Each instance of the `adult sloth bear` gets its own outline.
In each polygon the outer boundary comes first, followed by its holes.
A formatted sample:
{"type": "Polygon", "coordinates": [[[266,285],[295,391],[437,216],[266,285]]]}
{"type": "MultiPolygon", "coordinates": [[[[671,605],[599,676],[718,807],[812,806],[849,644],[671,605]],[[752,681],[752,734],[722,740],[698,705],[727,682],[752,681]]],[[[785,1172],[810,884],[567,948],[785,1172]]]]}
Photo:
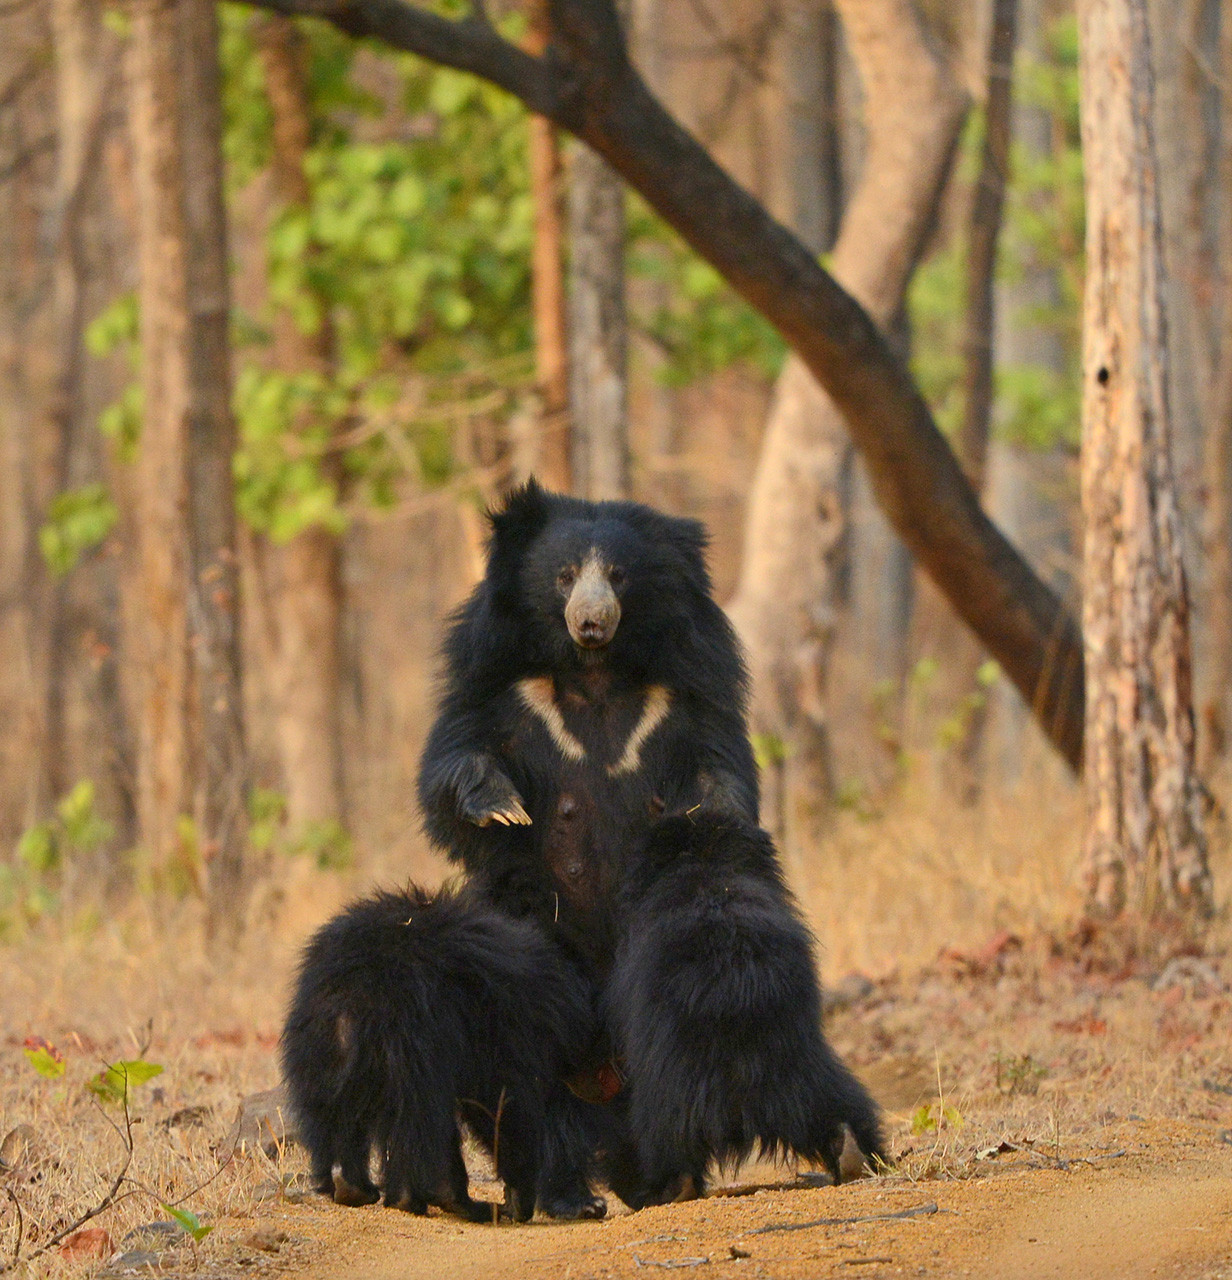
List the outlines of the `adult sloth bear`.
{"type": "MultiPolygon", "coordinates": [[[[447,672],[440,711],[424,750],[419,796],[431,839],[464,866],[481,894],[511,915],[537,920],[590,977],[605,1008],[608,1041],[596,1049],[596,1061],[612,1053],[611,1037],[636,1050],[636,1072],[657,1077],[656,1045],[675,1055],[681,1035],[657,1036],[655,1005],[639,995],[659,967],[668,990],[706,981],[696,955],[685,968],[678,949],[656,924],[655,891],[640,899],[643,844],[662,816],[723,819],[755,833],[759,788],[745,720],[746,677],[733,630],[710,593],[702,526],[631,503],[584,501],[548,494],[531,481],[493,515],[486,577],[456,617],[446,643],[447,672]],[[609,980],[621,937],[637,964],[616,984],[609,980]]],[[[701,1189],[702,1158],[732,1156],[755,1141],[812,1153],[816,1133],[831,1135],[833,1117],[850,1122],[868,1157],[881,1154],[872,1104],[850,1077],[827,1074],[832,1059],[811,1051],[794,1063],[779,1052],[788,1018],[802,1047],[820,1043],[818,986],[801,928],[784,892],[755,908],[750,898],[741,931],[714,936],[700,954],[714,967],[715,999],[740,993],[723,975],[734,965],[769,994],[787,969],[803,998],[793,1007],[734,1002],[728,1023],[739,1026],[741,1059],[758,1088],[787,1088],[821,1107],[819,1127],[778,1127],[773,1118],[747,1134],[710,1123],[736,1104],[727,1094],[746,1087],[733,1075],[697,1077],[697,1086],[719,1091],[671,1118],[671,1138],[651,1147],[607,1133],[595,1141],[607,1149],[609,1182],[633,1206],[701,1189]],[[756,957],[742,949],[764,927],[756,957]]],[[[635,1077],[609,1114],[623,1119],[631,1097],[639,1115],[655,1104],[635,1077]]],[[[563,1106],[547,1118],[567,1146],[587,1122],[563,1106]]],[[[689,936],[701,940],[709,906],[702,877],[689,936]]],[[[778,885],[773,850],[757,845],[778,885]]],[[[585,1092],[616,1073],[595,1071],[585,1092]]],[[[664,1103],[683,1107],[686,1084],[664,1103]]],[[[686,1075],[700,1056],[677,1063],[686,1075]]]]}

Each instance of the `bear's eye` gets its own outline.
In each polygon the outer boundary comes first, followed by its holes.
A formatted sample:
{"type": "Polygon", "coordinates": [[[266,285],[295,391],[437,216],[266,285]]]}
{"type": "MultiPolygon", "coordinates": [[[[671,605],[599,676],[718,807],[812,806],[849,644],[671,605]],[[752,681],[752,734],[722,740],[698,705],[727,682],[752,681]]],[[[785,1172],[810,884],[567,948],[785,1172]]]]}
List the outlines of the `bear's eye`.
{"type": "Polygon", "coordinates": [[[616,566],[611,568],[608,575],[610,584],[615,588],[619,588],[624,585],[627,579],[627,575],[622,568],[616,566]]]}
{"type": "Polygon", "coordinates": [[[560,570],[557,577],[557,588],[563,592],[568,592],[572,587],[576,581],[577,573],[576,569],[570,566],[560,570]]]}

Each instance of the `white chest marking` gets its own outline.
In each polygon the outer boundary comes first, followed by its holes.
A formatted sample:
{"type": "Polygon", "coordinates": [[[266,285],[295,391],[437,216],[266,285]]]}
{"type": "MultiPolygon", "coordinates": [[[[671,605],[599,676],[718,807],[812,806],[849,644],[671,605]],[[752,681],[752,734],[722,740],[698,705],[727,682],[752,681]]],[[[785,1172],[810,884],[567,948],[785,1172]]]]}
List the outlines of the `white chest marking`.
{"type": "Polygon", "coordinates": [[[517,690],[524,705],[543,722],[558,750],[568,759],[575,762],[586,760],[586,749],[568,729],[555,699],[553,682],[550,677],[530,677],[517,682],[517,690]]]}
{"type": "MultiPolygon", "coordinates": [[[[523,704],[545,725],[554,744],[565,758],[574,762],[582,762],[588,757],[584,746],[568,729],[556,700],[554,686],[550,677],[530,677],[519,681],[516,687],[523,704]]],[[[651,736],[667,717],[671,704],[671,693],[665,686],[653,685],[647,688],[642,714],[628,737],[620,759],[607,767],[608,776],[615,777],[636,772],[641,765],[641,750],[651,736]]]]}
{"type": "Polygon", "coordinates": [[[640,754],[643,746],[668,715],[671,703],[671,692],[665,687],[658,684],[647,687],[646,698],[642,714],[627,741],[621,758],[607,769],[608,774],[613,777],[635,772],[639,769],[641,761],[640,754]]]}

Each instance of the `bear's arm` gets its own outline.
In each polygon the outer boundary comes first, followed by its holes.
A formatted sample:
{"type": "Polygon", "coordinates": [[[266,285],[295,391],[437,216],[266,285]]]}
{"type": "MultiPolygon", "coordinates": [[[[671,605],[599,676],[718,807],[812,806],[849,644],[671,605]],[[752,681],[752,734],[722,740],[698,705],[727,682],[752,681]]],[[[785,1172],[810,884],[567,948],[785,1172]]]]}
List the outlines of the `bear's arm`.
{"type": "Polygon", "coordinates": [[[680,648],[670,650],[670,683],[678,690],[684,724],[677,729],[691,745],[691,777],[678,775],[675,780],[691,797],[689,803],[717,816],[735,816],[754,823],[758,821],[759,789],[757,769],[749,738],[746,712],[748,680],[737,637],[723,611],[708,597],[695,602],[690,627],[682,632],[680,648]]]}
{"type": "Polygon", "coordinates": [[[690,721],[688,731],[698,745],[696,786],[700,811],[718,816],[737,817],[754,823],[758,821],[759,799],[758,776],[741,703],[725,707],[714,703],[694,703],[688,710],[690,721]]]}
{"type": "Polygon", "coordinates": [[[476,827],[531,824],[520,794],[500,766],[490,747],[496,735],[493,704],[483,707],[467,705],[468,699],[456,694],[447,696],[425,746],[419,777],[419,797],[427,831],[434,843],[456,856],[476,827]]]}

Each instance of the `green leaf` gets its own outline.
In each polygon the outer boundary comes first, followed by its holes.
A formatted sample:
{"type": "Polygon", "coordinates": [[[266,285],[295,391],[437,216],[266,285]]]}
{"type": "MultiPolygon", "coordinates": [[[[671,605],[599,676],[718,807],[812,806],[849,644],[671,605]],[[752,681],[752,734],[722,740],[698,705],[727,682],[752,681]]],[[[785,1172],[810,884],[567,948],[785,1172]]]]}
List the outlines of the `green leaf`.
{"type": "Polygon", "coordinates": [[[40,550],[48,566],[58,576],[64,576],[78,563],[83,553],[99,545],[111,531],[118,518],[118,511],[103,484],[93,483],[59,493],[49,505],[47,519],[39,531],[40,550]]]}
{"type": "Polygon", "coordinates": [[[66,840],[74,850],[84,853],[93,852],[108,842],[114,836],[114,827],[95,812],[95,788],[92,780],[86,779],[77,783],[71,791],[59,801],[57,810],[66,840]]]}
{"type": "Polygon", "coordinates": [[[41,874],[55,870],[59,866],[61,854],[55,826],[50,822],[45,821],[36,824],[23,833],[18,842],[16,854],[33,872],[41,874]]]}
{"type": "Polygon", "coordinates": [[[139,1059],[121,1061],[108,1066],[97,1075],[88,1081],[86,1087],[105,1103],[122,1104],[126,1099],[131,1089],[145,1083],[163,1072],[163,1066],[139,1059]]]}
{"type": "Polygon", "coordinates": [[[66,1068],[64,1056],[52,1043],[40,1037],[27,1037],[23,1050],[28,1060],[40,1076],[49,1079],[57,1079],[64,1075],[66,1068]]]}
{"type": "Polygon", "coordinates": [[[183,1230],[199,1243],[214,1229],[212,1225],[202,1225],[197,1215],[191,1211],[179,1209],[163,1202],[159,1205],[183,1230]]]}

